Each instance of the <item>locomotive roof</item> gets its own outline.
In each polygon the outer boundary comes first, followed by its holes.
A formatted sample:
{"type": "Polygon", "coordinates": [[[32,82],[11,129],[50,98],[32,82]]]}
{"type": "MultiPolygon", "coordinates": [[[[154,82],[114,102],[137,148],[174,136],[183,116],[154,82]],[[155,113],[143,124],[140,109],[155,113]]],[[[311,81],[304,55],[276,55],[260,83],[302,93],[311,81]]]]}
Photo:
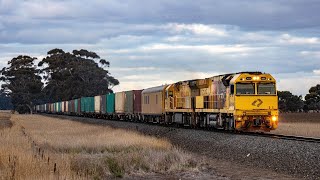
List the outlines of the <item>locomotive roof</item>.
{"type": "MultiPolygon", "coordinates": [[[[225,76],[240,74],[245,74],[243,73],[252,74],[258,75],[263,74],[262,72],[258,71],[242,71],[244,72],[229,73],[225,74],[222,74],[211,76],[203,79],[207,79],[214,77],[225,76]]],[[[204,78],[202,78],[198,79],[200,78],[196,79],[186,80],[177,81],[180,82],[194,81],[202,79],[204,78]]]]}
{"type": "Polygon", "coordinates": [[[158,86],[149,88],[143,90],[142,93],[153,93],[162,91],[167,85],[160,85],[162,86],[158,86]]]}

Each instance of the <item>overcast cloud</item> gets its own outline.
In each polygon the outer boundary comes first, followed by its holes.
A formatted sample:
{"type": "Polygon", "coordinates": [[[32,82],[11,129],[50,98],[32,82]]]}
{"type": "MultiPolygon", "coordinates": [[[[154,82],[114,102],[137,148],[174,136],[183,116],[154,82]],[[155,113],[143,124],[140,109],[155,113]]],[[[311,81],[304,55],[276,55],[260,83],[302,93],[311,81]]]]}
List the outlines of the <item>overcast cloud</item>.
{"type": "Polygon", "coordinates": [[[41,58],[51,49],[58,47],[67,51],[83,48],[94,51],[111,62],[110,73],[120,80],[121,86],[115,87],[116,91],[120,90],[139,89],[187,79],[208,77],[221,73],[244,71],[259,71],[272,73],[278,79],[278,86],[280,90],[289,90],[298,95],[307,93],[310,87],[320,83],[320,0],[282,0],[256,1],[220,0],[215,1],[207,0],[186,0],[182,1],[164,0],[151,0],[147,1],[129,0],[94,0],[90,1],[78,0],[0,0],[0,67],[5,66],[7,61],[20,54],[27,54],[41,58]]]}

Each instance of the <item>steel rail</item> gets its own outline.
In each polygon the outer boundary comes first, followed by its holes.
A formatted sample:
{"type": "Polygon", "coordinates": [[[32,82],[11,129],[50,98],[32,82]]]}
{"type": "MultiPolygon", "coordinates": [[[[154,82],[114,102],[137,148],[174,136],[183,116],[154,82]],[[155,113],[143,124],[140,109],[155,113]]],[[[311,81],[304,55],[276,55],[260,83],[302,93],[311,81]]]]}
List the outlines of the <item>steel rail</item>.
{"type": "Polygon", "coordinates": [[[309,142],[316,143],[320,143],[320,138],[310,137],[297,136],[289,135],[280,134],[266,133],[248,132],[241,132],[238,134],[253,136],[265,137],[270,138],[279,139],[295,141],[309,142]]]}

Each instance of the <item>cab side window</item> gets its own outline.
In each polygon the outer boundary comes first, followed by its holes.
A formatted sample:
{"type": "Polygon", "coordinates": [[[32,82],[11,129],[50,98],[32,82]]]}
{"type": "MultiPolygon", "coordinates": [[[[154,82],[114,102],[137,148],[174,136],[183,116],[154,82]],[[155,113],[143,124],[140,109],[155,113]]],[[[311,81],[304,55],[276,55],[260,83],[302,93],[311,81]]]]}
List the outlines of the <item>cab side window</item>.
{"type": "Polygon", "coordinates": [[[231,85],[230,88],[230,94],[233,95],[234,93],[234,85],[231,85]]]}

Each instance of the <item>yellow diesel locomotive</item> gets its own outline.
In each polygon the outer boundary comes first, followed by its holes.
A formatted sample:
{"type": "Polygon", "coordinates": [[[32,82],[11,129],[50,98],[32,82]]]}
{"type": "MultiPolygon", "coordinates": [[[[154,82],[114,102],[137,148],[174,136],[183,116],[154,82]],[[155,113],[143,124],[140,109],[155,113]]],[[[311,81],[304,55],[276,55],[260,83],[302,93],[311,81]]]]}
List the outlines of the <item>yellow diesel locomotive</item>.
{"type": "Polygon", "coordinates": [[[178,124],[187,126],[213,128],[229,130],[250,131],[263,131],[268,132],[277,128],[278,124],[278,100],[276,88],[276,80],[269,74],[258,72],[241,72],[214,76],[209,78],[183,81],[172,84],[146,89],[142,91],[142,117],[143,121],[150,121],[158,123],[173,124],[178,124]]]}

